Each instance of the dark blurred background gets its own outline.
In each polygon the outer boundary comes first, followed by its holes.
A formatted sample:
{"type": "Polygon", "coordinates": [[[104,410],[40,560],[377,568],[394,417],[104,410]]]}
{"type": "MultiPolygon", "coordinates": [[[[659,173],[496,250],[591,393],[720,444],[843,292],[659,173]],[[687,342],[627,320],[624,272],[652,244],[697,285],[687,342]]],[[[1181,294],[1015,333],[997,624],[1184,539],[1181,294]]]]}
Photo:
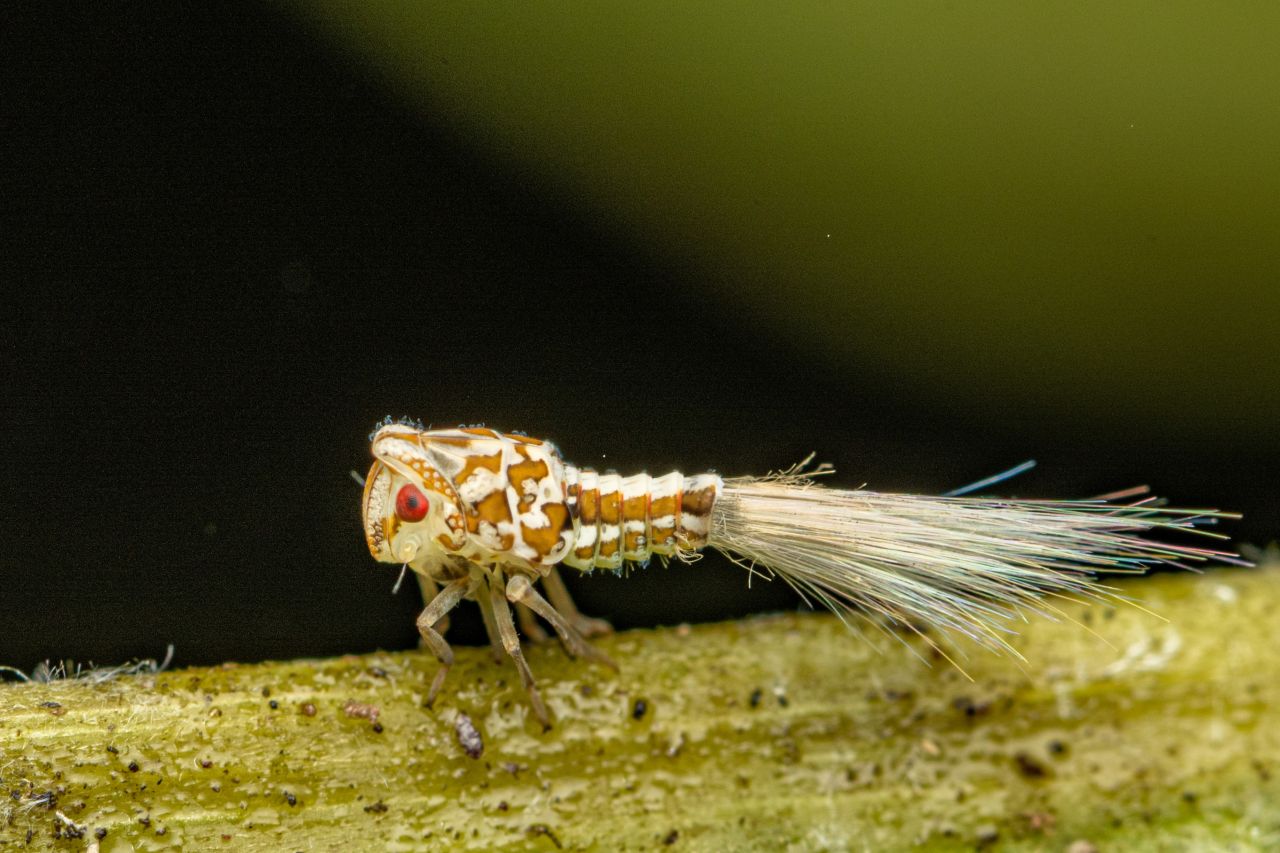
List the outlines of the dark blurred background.
{"type": "MultiPolygon", "coordinates": [[[[387,413],[445,425],[474,421],[554,439],[575,463],[623,471],[761,473],[818,450],[847,486],[939,493],[1033,457],[1041,466],[1001,489],[1022,496],[1086,496],[1142,482],[1180,503],[1241,509],[1240,540],[1264,545],[1280,528],[1276,322],[1280,317],[1280,115],[1275,97],[1277,23],[1266,10],[1234,18],[1088,19],[993,5],[980,13],[814,8],[815,18],[736,19],[734,8],[597,10],[436,9],[424,4],[230,5],[203,8],[168,5],[7,9],[1,33],[0,342],[3,496],[0,503],[0,663],[28,668],[45,657],[114,662],[175,648],[179,665],[412,647],[418,591],[366,554],[350,470],[367,469],[367,432],[387,413]]],[[[693,566],[568,579],[583,609],[627,627],[715,619],[797,605],[791,595],[713,556],[693,566]]],[[[466,611],[455,621],[461,641],[480,641],[479,618],[466,611]]]]}

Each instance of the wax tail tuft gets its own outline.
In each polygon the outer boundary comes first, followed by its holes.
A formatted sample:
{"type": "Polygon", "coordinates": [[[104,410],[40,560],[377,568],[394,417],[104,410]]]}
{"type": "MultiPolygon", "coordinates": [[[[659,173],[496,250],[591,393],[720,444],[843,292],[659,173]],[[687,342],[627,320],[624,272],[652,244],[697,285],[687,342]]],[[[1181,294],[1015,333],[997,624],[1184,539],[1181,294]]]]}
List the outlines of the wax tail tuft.
{"type": "Polygon", "coordinates": [[[1232,552],[1146,538],[1151,534],[1193,534],[1214,539],[1227,538],[1203,527],[1232,514],[1211,510],[1164,508],[1156,498],[1119,506],[1103,500],[1063,501],[1011,500],[965,497],[933,497],[826,488],[811,479],[832,471],[824,465],[804,472],[808,460],[789,470],[765,477],[726,478],[713,515],[709,544],[752,570],[779,576],[810,602],[819,602],[844,619],[879,616],[912,630],[938,629],[960,633],[993,650],[1014,653],[1007,639],[1015,633],[1013,624],[1032,612],[1052,618],[1058,613],[1052,598],[1117,599],[1115,592],[1097,580],[1098,573],[1141,573],[1158,564],[1188,568],[1207,561],[1240,562],[1232,552]]]}

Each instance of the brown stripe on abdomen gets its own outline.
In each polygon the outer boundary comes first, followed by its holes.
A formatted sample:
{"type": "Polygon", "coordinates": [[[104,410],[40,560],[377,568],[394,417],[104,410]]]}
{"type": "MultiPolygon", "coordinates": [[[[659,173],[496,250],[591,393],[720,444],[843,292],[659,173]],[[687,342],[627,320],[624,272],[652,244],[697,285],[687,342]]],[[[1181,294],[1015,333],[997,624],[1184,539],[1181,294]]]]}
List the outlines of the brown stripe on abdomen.
{"type": "Polygon", "coordinates": [[[654,554],[665,557],[705,547],[710,529],[710,516],[722,484],[720,477],[714,474],[701,474],[689,478],[676,471],[656,478],[643,474],[622,478],[612,473],[603,474],[567,466],[565,481],[566,501],[574,528],[575,542],[564,564],[585,571],[600,568],[620,568],[624,562],[645,563],[654,554]]]}

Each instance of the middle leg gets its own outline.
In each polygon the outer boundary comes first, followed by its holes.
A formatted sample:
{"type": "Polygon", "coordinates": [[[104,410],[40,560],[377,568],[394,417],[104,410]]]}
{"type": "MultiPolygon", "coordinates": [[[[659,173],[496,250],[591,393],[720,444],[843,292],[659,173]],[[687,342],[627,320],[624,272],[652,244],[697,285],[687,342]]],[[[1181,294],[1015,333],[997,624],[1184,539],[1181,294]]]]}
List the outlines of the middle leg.
{"type": "Polygon", "coordinates": [[[548,712],[538,691],[531,671],[523,655],[510,608],[503,589],[503,575],[496,568],[488,578],[489,596],[495,622],[503,647],[514,662],[529,696],[535,715],[542,724],[545,730],[551,727],[548,712]]]}

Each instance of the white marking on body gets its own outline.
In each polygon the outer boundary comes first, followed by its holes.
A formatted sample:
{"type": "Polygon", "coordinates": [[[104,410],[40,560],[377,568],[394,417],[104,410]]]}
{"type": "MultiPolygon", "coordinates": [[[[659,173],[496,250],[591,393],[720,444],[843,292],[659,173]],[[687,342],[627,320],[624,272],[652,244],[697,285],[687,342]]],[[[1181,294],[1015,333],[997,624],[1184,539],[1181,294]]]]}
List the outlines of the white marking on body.
{"type": "Polygon", "coordinates": [[[593,547],[596,542],[598,532],[596,526],[592,525],[581,529],[577,537],[576,547],[580,548],[593,547]]]}
{"type": "Polygon", "coordinates": [[[487,547],[495,549],[499,547],[501,543],[500,537],[496,527],[490,522],[483,520],[478,523],[477,536],[487,547]]]}
{"type": "Polygon", "coordinates": [[[685,478],[684,489],[687,492],[698,491],[710,487],[714,487],[714,492],[717,496],[720,491],[722,481],[718,475],[712,474],[700,474],[691,477],[685,478]]]}
{"type": "Polygon", "coordinates": [[[704,534],[709,531],[708,517],[687,514],[682,517],[682,526],[686,531],[697,534],[704,534]]]}
{"type": "Polygon", "coordinates": [[[620,531],[618,525],[608,524],[600,524],[600,537],[603,542],[610,542],[618,539],[620,531]]]}
{"type": "Polygon", "coordinates": [[[477,504],[498,489],[503,487],[505,478],[500,474],[485,468],[475,468],[463,483],[458,484],[458,492],[461,499],[470,504],[477,504]]]}
{"type": "Polygon", "coordinates": [[[651,480],[650,490],[651,500],[657,500],[674,496],[679,489],[684,478],[680,472],[672,472],[651,480]]]}
{"type": "Polygon", "coordinates": [[[526,526],[532,529],[542,529],[550,526],[551,522],[549,518],[541,508],[537,507],[520,515],[521,522],[526,526]]]}
{"type": "Polygon", "coordinates": [[[671,514],[651,519],[651,526],[654,528],[670,528],[675,526],[675,517],[671,514]]]}
{"type": "Polygon", "coordinates": [[[645,533],[646,526],[644,522],[640,520],[629,519],[624,521],[623,529],[628,532],[645,533]]]}
{"type": "Polygon", "coordinates": [[[647,474],[639,474],[624,478],[621,483],[621,489],[624,500],[643,496],[649,492],[649,478],[647,474]]]}

